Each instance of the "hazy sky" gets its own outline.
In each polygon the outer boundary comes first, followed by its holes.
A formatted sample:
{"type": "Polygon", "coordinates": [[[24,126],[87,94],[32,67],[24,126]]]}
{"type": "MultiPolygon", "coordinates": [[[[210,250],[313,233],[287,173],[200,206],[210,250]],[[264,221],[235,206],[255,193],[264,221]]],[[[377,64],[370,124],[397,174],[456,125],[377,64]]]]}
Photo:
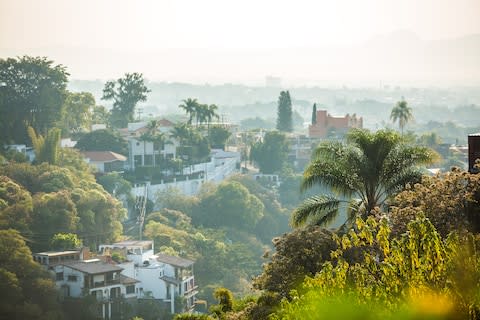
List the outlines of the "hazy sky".
{"type": "Polygon", "coordinates": [[[336,44],[354,44],[378,34],[404,29],[415,32],[423,39],[436,39],[480,32],[480,0],[341,0],[317,1],[297,0],[293,1],[269,0],[83,0],[0,0],[0,46],[10,48],[24,48],[54,46],[81,46],[111,48],[126,48],[139,50],[165,48],[268,48],[300,46],[305,47],[336,44]]]}
{"type": "Polygon", "coordinates": [[[316,80],[327,82],[345,83],[352,79],[359,83],[367,80],[377,83],[381,81],[404,81],[417,80],[424,83],[440,80],[456,84],[460,82],[478,83],[480,79],[477,51],[459,51],[454,55],[446,52],[441,60],[435,51],[410,50],[409,42],[402,49],[400,42],[384,45],[381,49],[392,50],[386,53],[376,50],[361,52],[361,45],[373,37],[399,30],[407,30],[426,40],[450,38],[471,34],[480,34],[480,0],[292,0],[288,1],[280,0],[0,0],[0,57],[22,55],[45,55],[67,66],[73,78],[112,78],[131,71],[143,72],[150,79],[169,81],[217,82],[250,82],[261,83],[266,75],[280,76],[288,83],[316,80]],[[305,57],[307,51],[297,48],[322,48],[305,57]],[[468,57],[467,63],[459,67],[456,61],[468,57]],[[273,50],[288,47],[290,51],[273,50]],[[418,58],[413,63],[409,55],[418,58]]]}

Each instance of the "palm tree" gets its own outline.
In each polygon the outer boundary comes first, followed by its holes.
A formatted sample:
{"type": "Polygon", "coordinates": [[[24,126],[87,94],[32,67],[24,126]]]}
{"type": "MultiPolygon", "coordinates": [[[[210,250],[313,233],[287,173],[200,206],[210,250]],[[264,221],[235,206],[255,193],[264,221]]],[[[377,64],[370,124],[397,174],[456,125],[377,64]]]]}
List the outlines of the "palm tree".
{"type": "Polygon", "coordinates": [[[139,140],[143,142],[144,147],[142,161],[142,166],[145,166],[146,147],[146,143],[150,141],[151,141],[152,138],[149,132],[147,131],[140,135],[139,140]]]}
{"type": "Polygon", "coordinates": [[[196,107],[195,116],[196,114],[196,124],[197,126],[203,124],[207,119],[208,109],[208,105],[204,104],[198,104],[196,107]]]}
{"type": "Polygon", "coordinates": [[[160,124],[158,120],[151,120],[147,125],[147,129],[148,135],[147,137],[148,141],[153,143],[153,165],[155,168],[156,164],[156,148],[158,152],[158,150],[157,146],[162,146],[165,141],[165,135],[162,133],[158,131],[160,124]]]}
{"type": "Polygon", "coordinates": [[[403,136],[403,131],[405,126],[409,121],[413,120],[412,109],[413,108],[408,107],[408,104],[404,99],[403,96],[401,101],[397,102],[396,106],[392,109],[391,113],[390,118],[394,123],[398,121],[401,132],[403,136]]]}
{"type": "Polygon", "coordinates": [[[207,130],[208,136],[210,136],[210,124],[213,118],[219,119],[219,115],[215,112],[218,108],[215,104],[211,104],[206,108],[206,112],[207,130]]]}
{"type": "Polygon", "coordinates": [[[191,124],[192,122],[193,117],[195,117],[198,110],[199,103],[198,103],[197,99],[193,99],[189,98],[185,100],[182,100],[183,104],[179,105],[179,108],[184,109],[185,111],[189,116],[188,124],[191,124]]]}
{"type": "Polygon", "coordinates": [[[312,161],[306,169],[302,183],[302,191],[315,185],[319,185],[331,188],[336,194],[349,200],[342,200],[330,195],[319,195],[308,198],[293,212],[292,221],[293,226],[300,226],[308,223],[324,225],[336,218],[341,206],[345,204],[349,216],[342,226],[348,226],[356,216],[367,217],[375,207],[383,207],[387,199],[404,188],[409,183],[419,181],[421,175],[416,165],[431,163],[435,157],[435,153],[426,147],[405,145],[402,137],[393,131],[383,130],[373,133],[366,130],[354,129],[347,134],[346,143],[338,142],[324,142],[316,150],[312,161]]]}

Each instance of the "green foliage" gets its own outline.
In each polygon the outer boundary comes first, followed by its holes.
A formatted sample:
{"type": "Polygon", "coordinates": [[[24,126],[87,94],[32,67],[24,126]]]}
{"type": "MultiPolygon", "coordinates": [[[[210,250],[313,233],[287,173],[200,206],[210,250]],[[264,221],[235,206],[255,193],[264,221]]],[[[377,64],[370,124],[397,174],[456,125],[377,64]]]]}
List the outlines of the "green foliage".
{"type": "Polygon", "coordinates": [[[137,313],[137,317],[146,320],[168,319],[172,319],[167,309],[165,304],[157,300],[153,299],[140,299],[138,302],[137,313]]]}
{"type": "Polygon", "coordinates": [[[290,230],[289,224],[289,212],[282,207],[278,200],[277,194],[270,188],[267,188],[261,185],[250,177],[246,175],[234,175],[228,180],[238,182],[247,188],[251,194],[255,195],[262,203],[264,205],[263,216],[257,224],[254,232],[257,238],[263,242],[263,243],[270,244],[272,238],[280,235],[290,230]]]}
{"type": "Polygon", "coordinates": [[[210,146],[207,138],[202,135],[200,129],[192,127],[184,124],[175,126],[171,135],[175,138],[180,142],[180,146],[177,149],[177,155],[183,159],[190,164],[197,163],[206,160],[210,154],[210,146]]]}
{"type": "Polygon", "coordinates": [[[281,297],[289,297],[290,291],[298,287],[306,276],[313,276],[322,269],[323,263],[330,259],[330,252],[336,248],[336,244],[332,239],[332,233],[317,226],[309,226],[305,228],[297,229],[278,238],[273,238],[273,243],[275,247],[275,253],[271,256],[271,260],[263,266],[263,271],[261,275],[254,279],[253,286],[258,289],[277,294],[281,297]]]}
{"type": "Polygon", "coordinates": [[[209,130],[209,141],[212,148],[223,149],[225,148],[225,145],[228,139],[231,135],[231,133],[228,129],[221,126],[211,126],[209,130]]]}
{"type": "Polygon", "coordinates": [[[40,135],[45,135],[61,119],[62,111],[66,95],[67,73],[64,66],[58,65],[44,57],[24,56],[17,58],[0,59],[0,78],[4,85],[0,89],[0,145],[12,143],[29,144],[30,140],[27,134],[27,127],[31,127],[40,135]]]}
{"type": "Polygon", "coordinates": [[[108,124],[108,120],[110,116],[109,110],[108,112],[105,107],[101,106],[94,106],[92,110],[92,118],[91,120],[92,124],[108,124]]]}
{"type": "Polygon", "coordinates": [[[23,233],[28,233],[33,206],[32,199],[30,193],[21,186],[11,179],[5,176],[0,176],[0,229],[8,229],[10,228],[15,229],[23,233]]]}
{"type": "Polygon", "coordinates": [[[108,173],[98,176],[97,181],[105,190],[114,196],[119,197],[123,196],[129,199],[131,195],[132,186],[130,182],[124,179],[120,174],[116,172],[111,172],[113,173],[108,173]]]}
{"type": "Polygon", "coordinates": [[[276,131],[266,132],[263,142],[258,142],[252,145],[250,155],[252,160],[254,160],[258,165],[262,173],[267,174],[277,173],[281,171],[287,159],[288,153],[288,142],[285,135],[283,133],[276,131]]]}
{"type": "Polygon", "coordinates": [[[412,110],[408,105],[406,101],[402,98],[402,100],[398,102],[391,112],[390,118],[393,122],[397,122],[397,120],[403,136],[403,131],[405,126],[409,121],[413,120],[412,110]]]}
{"type": "Polygon", "coordinates": [[[92,111],[95,106],[95,100],[92,94],[87,92],[75,92],[77,93],[68,92],[63,109],[62,118],[59,124],[62,129],[64,135],[74,134],[84,130],[88,130],[90,127],[92,119],[92,111]]]}
{"type": "Polygon", "coordinates": [[[317,111],[317,107],[315,102],[312,109],[312,113],[311,124],[314,125],[317,123],[316,113],[317,111]]]}
{"type": "MultiPolygon", "coordinates": [[[[33,241],[30,245],[36,250],[48,250],[49,242],[53,235],[60,232],[69,233],[76,232],[86,245],[115,240],[121,233],[122,227],[120,221],[125,215],[125,210],[120,202],[112,197],[99,185],[95,181],[94,176],[87,172],[80,173],[75,169],[60,168],[45,163],[38,165],[10,163],[0,167],[0,174],[12,179],[1,178],[0,186],[4,183],[9,190],[13,190],[26,200],[13,204],[8,200],[3,200],[4,207],[0,211],[1,221],[10,227],[18,227],[22,233],[30,236],[33,241]],[[23,188],[27,189],[22,192],[23,188]]],[[[8,199],[10,193],[6,192],[0,198],[8,199]]]]}
{"type": "Polygon", "coordinates": [[[52,238],[50,242],[50,246],[52,250],[63,251],[68,250],[72,250],[80,248],[82,246],[82,242],[78,238],[76,234],[70,233],[56,233],[52,238]]]}
{"type": "Polygon", "coordinates": [[[147,100],[147,93],[151,91],[146,86],[144,82],[143,75],[139,73],[126,73],[124,77],[116,80],[118,81],[107,81],[103,90],[102,100],[113,100],[113,108],[112,108],[109,121],[111,126],[115,128],[125,128],[129,122],[133,122],[135,108],[138,102],[145,101],[147,100]]]}
{"type": "Polygon", "coordinates": [[[200,104],[196,99],[189,98],[185,100],[182,100],[183,104],[179,105],[179,108],[183,109],[187,113],[189,117],[187,124],[192,124],[193,118],[196,118],[196,122],[197,126],[205,123],[209,124],[213,118],[219,118],[218,114],[215,111],[219,108],[215,105],[200,104]]]}
{"type": "Polygon", "coordinates": [[[56,299],[56,295],[55,284],[50,279],[48,273],[43,270],[41,266],[34,262],[32,258],[31,253],[18,231],[11,230],[0,230],[0,290],[4,293],[0,302],[0,318],[5,319],[63,319],[63,315],[56,299]]]}
{"type": "Polygon", "coordinates": [[[347,136],[347,143],[337,142],[323,142],[316,150],[312,161],[305,171],[302,186],[303,191],[315,185],[324,186],[343,196],[352,199],[345,201],[331,195],[319,195],[308,198],[300,207],[295,210],[292,216],[292,225],[299,226],[307,223],[320,224],[327,224],[338,215],[340,203],[348,204],[349,217],[345,223],[349,225],[358,213],[365,218],[374,208],[383,206],[386,200],[394,194],[402,190],[407,184],[416,182],[420,180],[421,174],[416,166],[432,162],[435,156],[434,152],[424,147],[411,146],[405,145],[399,135],[391,131],[383,130],[372,133],[366,130],[352,130],[347,136]]]}
{"type": "Polygon", "coordinates": [[[210,315],[202,314],[193,314],[187,313],[189,314],[179,314],[175,315],[174,320],[212,320],[215,319],[209,316],[210,315]]]}
{"type": "Polygon", "coordinates": [[[58,152],[61,135],[60,129],[55,128],[48,131],[46,137],[40,136],[42,135],[37,135],[32,127],[28,127],[28,133],[31,139],[34,148],[35,154],[35,163],[41,163],[46,162],[50,164],[56,164],[58,157],[58,152]]]}
{"type": "Polygon", "coordinates": [[[195,197],[185,195],[177,188],[170,187],[158,192],[157,191],[155,205],[160,209],[166,208],[167,209],[177,210],[190,216],[192,215],[193,209],[198,203],[199,199],[195,197]]]}
{"type": "Polygon", "coordinates": [[[254,117],[256,118],[247,118],[240,121],[240,125],[241,129],[245,130],[260,129],[260,128],[268,130],[272,130],[275,128],[275,124],[274,120],[270,121],[259,117],[254,117]]]}
{"type": "Polygon", "coordinates": [[[441,235],[445,236],[454,231],[467,230],[473,232],[480,232],[480,208],[479,204],[480,196],[480,176],[477,174],[472,174],[455,168],[452,172],[432,177],[424,176],[421,182],[410,187],[396,196],[391,205],[391,223],[395,234],[400,234],[406,231],[408,222],[414,219],[421,214],[425,214],[436,228],[441,235]]]}
{"type": "Polygon", "coordinates": [[[240,228],[244,230],[253,229],[263,215],[264,206],[260,200],[254,195],[249,192],[247,188],[237,182],[222,182],[213,193],[209,194],[202,198],[192,217],[195,224],[210,227],[217,227],[224,226],[240,228]]]}
{"type": "Polygon", "coordinates": [[[219,316],[227,312],[232,311],[233,305],[233,296],[230,290],[229,290],[225,288],[216,288],[213,294],[214,298],[218,301],[218,305],[211,308],[211,312],[218,315],[219,316]]]}
{"type": "Polygon", "coordinates": [[[90,132],[82,136],[78,141],[75,147],[83,151],[112,151],[124,155],[128,154],[127,148],[127,144],[124,139],[117,134],[110,130],[106,129],[101,129],[94,131],[90,132]]]}
{"type": "MultiPolygon", "coordinates": [[[[430,315],[442,318],[455,316],[461,318],[478,316],[480,302],[477,294],[480,287],[480,259],[478,255],[478,241],[470,235],[462,237],[452,235],[447,239],[442,239],[428,219],[420,217],[408,224],[406,233],[397,238],[391,238],[390,229],[385,218],[378,222],[370,216],[366,221],[357,219],[356,231],[352,230],[347,234],[335,238],[338,249],[332,252],[332,261],[325,263],[321,271],[313,278],[304,281],[303,293],[297,294],[291,302],[284,301],[276,319],[307,319],[313,305],[321,301],[327,302],[332,307],[346,301],[362,310],[375,308],[375,315],[389,318],[407,310],[407,318],[422,318],[430,315]],[[357,252],[357,261],[351,264],[346,257],[352,250],[357,252]]],[[[343,311],[336,310],[335,315],[341,315],[343,311]]],[[[313,308],[320,312],[325,306],[319,309],[313,308]]]]}
{"type": "Polygon", "coordinates": [[[292,111],[292,105],[290,96],[289,91],[281,91],[278,101],[277,121],[276,128],[277,130],[287,132],[293,132],[292,111]]]}

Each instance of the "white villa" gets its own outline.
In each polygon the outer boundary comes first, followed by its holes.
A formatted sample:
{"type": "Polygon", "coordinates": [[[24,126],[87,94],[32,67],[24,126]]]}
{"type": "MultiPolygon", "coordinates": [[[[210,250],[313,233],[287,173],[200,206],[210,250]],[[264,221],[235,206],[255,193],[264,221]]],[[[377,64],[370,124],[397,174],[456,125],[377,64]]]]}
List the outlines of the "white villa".
{"type": "Polygon", "coordinates": [[[194,277],[193,270],[194,261],[182,258],[161,254],[154,254],[154,246],[153,241],[124,241],[108,245],[100,245],[99,250],[103,255],[108,255],[116,251],[120,251],[126,256],[126,261],[119,263],[118,266],[122,268],[121,274],[129,278],[133,278],[139,281],[137,297],[142,298],[147,297],[162,301],[168,304],[172,314],[178,311],[192,311],[195,305],[195,297],[198,292],[194,277]],[[175,300],[179,298],[184,298],[185,303],[184,310],[175,310],[175,300]]]}

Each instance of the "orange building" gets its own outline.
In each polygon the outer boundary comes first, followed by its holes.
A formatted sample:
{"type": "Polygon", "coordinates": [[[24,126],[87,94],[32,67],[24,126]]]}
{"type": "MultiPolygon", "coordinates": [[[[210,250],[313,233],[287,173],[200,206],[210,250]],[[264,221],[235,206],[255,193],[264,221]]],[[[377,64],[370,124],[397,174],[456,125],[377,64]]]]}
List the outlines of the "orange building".
{"type": "Polygon", "coordinates": [[[334,117],[328,114],[326,110],[318,110],[316,113],[316,123],[309,125],[308,133],[310,138],[323,138],[327,137],[328,133],[333,130],[338,133],[339,132],[343,133],[347,131],[351,128],[363,128],[363,121],[362,117],[357,117],[355,114],[351,115],[348,114],[344,117],[334,117]]]}

